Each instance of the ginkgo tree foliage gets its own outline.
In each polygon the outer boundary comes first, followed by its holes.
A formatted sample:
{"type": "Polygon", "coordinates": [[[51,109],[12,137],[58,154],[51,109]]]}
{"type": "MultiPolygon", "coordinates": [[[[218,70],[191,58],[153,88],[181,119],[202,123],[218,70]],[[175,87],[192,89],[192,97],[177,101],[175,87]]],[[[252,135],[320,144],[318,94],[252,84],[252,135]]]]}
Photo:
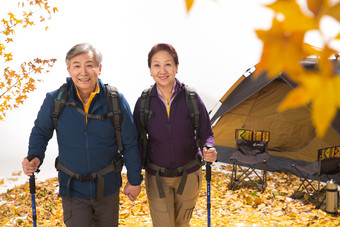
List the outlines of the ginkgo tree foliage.
{"type": "MultiPolygon", "coordinates": [[[[288,94],[280,105],[278,111],[283,111],[289,109],[307,105],[311,105],[312,121],[317,131],[317,136],[323,137],[340,108],[340,76],[333,70],[334,65],[330,59],[334,59],[339,66],[338,58],[340,50],[340,0],[277,0],[264,6],[274,12],[271,27],[267,30],[256,30],[257,37],[263,42],[263,46],[261,58],[256,67],[255,75],[266,71],[269,77],[274,77],[283,72],[299,85],[288,94]],[[306,42],[306,35],[310,32],[317,32],[323,40],[322,47],[318,48],[314,47],[306,42]],[[321,25],[325,18],[335,21],[337,25],[333,28],[336,34],[330,37],[325,35],[321,25]],[[308,71],[300,64],[301,60],[314,56],[317,60],[318,71],[308,71]],[[338,44],[336,48],[330,44],[334,42],[338,44]]],[[[194,0],[185,0],[187,12],[189,12],[194,3],[194,0]]]]}
{"type": "MultiPolygon", "coordinates": [[[[35,84],[40,81],[39,74],[41,74],[49,72],[49,68],[53,67],[56,59],[41,59],[37,57],[35,59],[26,61],[15,65],[16,54],[21,54],[19,53],[13,53],[8,50],[11,45],[15,45],[15,39],[16,31],[20,30],[23,31],[39,23],[40,24],[46,23],[47,20],[51,19],[51,16],[59,10],[55,7],[51,7],[48,0],[23,0],[18,2],[18,9],[19,13],[8,12],[0,21],[0,120],[3,120],[7,111],[17,107],[25,102],[28,94],[36,89],[35,84]]],[[[45,26],[45,30],[48,30],[48,26],[45,26]]]]}

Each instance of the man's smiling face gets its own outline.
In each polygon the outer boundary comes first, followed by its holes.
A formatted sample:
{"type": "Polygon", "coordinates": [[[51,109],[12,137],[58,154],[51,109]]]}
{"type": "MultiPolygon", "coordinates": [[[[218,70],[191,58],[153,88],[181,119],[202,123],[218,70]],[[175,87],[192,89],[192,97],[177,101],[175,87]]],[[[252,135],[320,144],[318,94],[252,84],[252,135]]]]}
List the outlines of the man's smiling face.
{"type": "Polygon", "coordinates": [[[98,79],[99,76],[101,72],[101,65],[98,66],[93,53],[91,51],[86,53],[75,56],[74,57],[70,59],[70,66],[68,67],[68,71],[70,76],[80,92],[90,93],[93,92],[96,86],[98,79]]]}

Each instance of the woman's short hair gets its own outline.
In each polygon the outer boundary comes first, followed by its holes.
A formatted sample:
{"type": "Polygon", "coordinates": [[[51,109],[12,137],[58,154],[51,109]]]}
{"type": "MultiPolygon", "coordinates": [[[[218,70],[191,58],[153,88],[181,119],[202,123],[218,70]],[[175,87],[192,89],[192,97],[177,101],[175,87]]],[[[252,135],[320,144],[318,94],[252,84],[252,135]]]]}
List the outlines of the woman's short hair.
{"type": "Polygon", "coordinates": [[[65,60],[67,67],[69,67],[71,58],[75,57],[76,56],[90,52],[92,52],[94,55],[96,62],[97,66],[101,66],[100,65],[102,61],[102,55],[100,51],[92,46],[91,44],[87,43],[82,43],[74,46],[67,52],[65,60]]]}
{"type": "Polygon", "coordinates": [[[160,51],[167,51],[173,58],[176,65],[177,67],[179,63],[178,58],[178,56],[176,51],[173,46],[169,45],[171,44],[164,43],[160,43],[153,46],[148,55],[148,66],[150,69],[151,65],[151,60],[154,55],[160,51]]]}

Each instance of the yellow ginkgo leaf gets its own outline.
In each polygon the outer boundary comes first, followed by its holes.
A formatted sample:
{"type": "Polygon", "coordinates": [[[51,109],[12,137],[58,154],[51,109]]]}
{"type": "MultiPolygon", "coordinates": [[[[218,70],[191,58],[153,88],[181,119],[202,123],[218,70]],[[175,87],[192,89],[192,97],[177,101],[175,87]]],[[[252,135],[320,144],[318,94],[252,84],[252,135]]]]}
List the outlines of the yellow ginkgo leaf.
{"type": "Polygon", "coordinates": [[[307,43],[304,43],[302,47],[303,52],[303,56],[304,58],[312,56],[319,56],[321,51],[322,51],[322,49],[315,46],[311,45],[307,43]]]}
{"type": "Polygon", "coordinates": [[[6,53],[4,54],[5,62],[8,62],[13,60],[13,57],[12,53],[6,53]]]}
{"type": "Polygon", "coordinates": [[[340,107],[340,102],[338,97],[340,97],[340,93],[339,89],[337,89],[340,84],[340,79],[338,76],[325,78],[315,73],[309,73],[304,75],[300,75],[299,87],[288,94],[278,108],[279,111],[283,111],[292,108],[296,108],[302,106],[307,105],[311,103],[312,110],[311,114],[313,123],[317,131],[317,135],[320,137],[324,136],[325,133],[334,118],[338,108],[340,107]]]}
{"type": "Polygon", "coordinates": [[[320,89],[322,89],[322,85],[323,81],[322,77],[316,72],[307,72],[306,70],[305,74],[299,75],[299,81],[298,81],[300,85],[308,95],[310,99],[312,99],[318,94],[320,89]]]}
{"type": "Polygon", "coordinates": [[[326,44],[325,47],[320,51],[319,58],[319,64],[321,71],[321,76],[325,78],[328,78],[333,77],[334,71],[334,69],[331,61],[328,60],[337,52],[326,44]]]}
{"type": "Polygon", "coordinates": [[[327,15],[331,16],[337,20],[339,23],[340,21],[340,2],[337,3],[328,9],[326,13],[327,13],[327,15]]]}
{"type": "Polygon", "coordinates": [[[307,0],[307,6],[310,11],[315,15],[313,16],[318,16],[319,13],[323,11],[324,8],[328,7],[329,1],[317,0],[307,0]]]}
{"type": "MultiPolygon", "coordinates": [[[[336,75],[338,76],[335,76],[333,80],[334,80],[335,91],[336,92],[335,97],[340,97],[340,75],[336,75]]],[[[338,98],[336,99],[337,103],[336,104],[339,109],[340,109],[340,98],[338,98]]]]}
{"type": "Polygon", "coordinates": [[[338,33],[335,37],[335,39],[339,39],[340,41],[340,33],[338,33]]]}
{"type": "Polygon", "coordinates": [[[186,9],[188,13],[190,11],[192,6],[193,6],[194,2],[194,0],[185,0],[186,5],[186,9]]]}
{"type": "Polygon", "coordinates": [[[310,96],[309,95],[306,91],[305,89],[300,87],[288,93],[288,94],[278,107],[278,111],[284,111],[288,109],[295,108],[307,105],[310,100],[310,96]]]}
{"type": "Polygon", "coordinates": [[[336,93],[337,95],[336,89],[334,85],[331,81],[326,82],[323,86],[322,92],[318,92],[320,93],[312,100],[312,120],[317,129],[317,136],[322,138],[325,134],[336,114],[338,109],[336,104],[337,102],[338,97],[335,97],[336,93]]]}
{"type": "Polygon", "coordinates": [[[263,46],[262,53],[260,61],[257,65],[257,73],[259,73],[266,70],[268,72],[268,76],[271,77],[277,76],[279,73],[284,72],[293,75],[302,73],[301,68],[300,61],[305,54],[303,49],[304,43],[303,45],[304,33],[290,33],[285,31],[283,27],[283,23],[274,17],[273,21],[272,26],[269,30],[256,30],[256,33],[259,39],[263,41],[263,46]]]}
{"type": "Polygon", "coordinates": [[[294,0],[277,0],[277,1],[271,4],[265,5],[269,8],[275,11],[279,15],[281,15],[285,18],[281,21],[283,21],[283,25],[286,32],[306,32],[306,31],[318,28],[318,24],[316,18],[310,17],[311,16],[305,14],[301,9],[299,4],[294,0]],[[299,21],[299,23],[296,22],[299,21]]]}

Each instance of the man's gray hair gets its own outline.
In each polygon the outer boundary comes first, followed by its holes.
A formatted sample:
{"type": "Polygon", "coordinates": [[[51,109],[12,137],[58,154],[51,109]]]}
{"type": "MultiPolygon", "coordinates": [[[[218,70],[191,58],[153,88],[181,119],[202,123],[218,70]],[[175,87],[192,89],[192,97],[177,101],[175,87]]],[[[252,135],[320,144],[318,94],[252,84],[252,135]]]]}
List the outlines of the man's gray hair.
{"type": "Polygon", "coordinates": [[[94,55],[96,62],[97,66],[101,66],[100,65],[102,61],[102,56],[101,52],[88,43],[82,43],[74,46],[70,49],[66,55],[65,61],[68,68],[70,65],[70,59],[76,56],[90,52],[92,52],[94,55]]]}

